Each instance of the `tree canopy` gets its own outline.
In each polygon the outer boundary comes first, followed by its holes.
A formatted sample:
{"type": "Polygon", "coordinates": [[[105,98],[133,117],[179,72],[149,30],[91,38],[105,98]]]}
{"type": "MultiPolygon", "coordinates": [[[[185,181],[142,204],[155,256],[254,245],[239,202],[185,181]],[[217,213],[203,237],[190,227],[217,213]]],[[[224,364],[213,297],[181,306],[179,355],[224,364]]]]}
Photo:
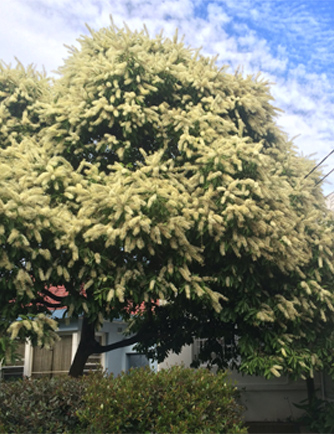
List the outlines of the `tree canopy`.
{"type": "Polygon", "coordinates": [[[0,244],[0,322],[2,351],[15,338],[30,337],[34,344],[51,346],[57,324],[49,308],[65,307],[67,317],[84,316],[84,332],[72,373],[78,376],[89,353],[113,350],[116,344],[103,347],[95,341],[94,334],[103,320],[112,320],[121,316],[129,322],[130,337],[118,344],[135,343],[148,354],[162,360],[170,350],[178,351],[196,337],[208,339],[201,358],[209,359],[216,353],[215,362],[223,366],[231,359],[245,372],[252,374],[306,376],[332,363],[334,305],[333,278],[333,218],[327,210],[316,171],[305,177],[315,163],[299,155],[275,122],[277,109],[272,106],[269,83],[261,78],[229,73],[226,67],[218,67],[216,58],[208,58],[179,41],[176,34],[173,41],[161,35],[151,39],[146,31],[135,32],[111,26],[79,38],[80,48],[70,48],[70,56],[59,70],[59,78],[51,80],[31,67],[1,65],[0,73],[0,244]],[[66,285],[66,295],[58,296],[50,291],[50,286],[66,285]]]}

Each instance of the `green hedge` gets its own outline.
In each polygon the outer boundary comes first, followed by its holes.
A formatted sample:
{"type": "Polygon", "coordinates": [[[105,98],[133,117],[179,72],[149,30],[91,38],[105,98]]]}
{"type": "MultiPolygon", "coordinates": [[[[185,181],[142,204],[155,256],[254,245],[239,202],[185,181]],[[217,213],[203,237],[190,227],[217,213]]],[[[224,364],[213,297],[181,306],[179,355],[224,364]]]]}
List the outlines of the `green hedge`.
{"type": "Polygon", "coordinates": [[[54,433],[75,432],[80,423],[76,413],[83,404],[83,398],[87,384],[87,379],[74,379],[66,376],[51,379],[45,378],[30,380],[26,379],[0,383],[0,432],[13,433],[54,433]]]}
{"type": "Polygon", "coordinates": [[[50,433],[181,433],[246,433],[241,420],[242,409],[236,400],[236,389],[227,383],[226,375],[222,373],[215,375],[204,369],[195,370],[177,367],[155,373],[148,369],[136,369],[115,378],[96,373],[78,380],[65,377],[18,381],[11,383],[0,383],[0,431],[10,433],[50,433]]]}

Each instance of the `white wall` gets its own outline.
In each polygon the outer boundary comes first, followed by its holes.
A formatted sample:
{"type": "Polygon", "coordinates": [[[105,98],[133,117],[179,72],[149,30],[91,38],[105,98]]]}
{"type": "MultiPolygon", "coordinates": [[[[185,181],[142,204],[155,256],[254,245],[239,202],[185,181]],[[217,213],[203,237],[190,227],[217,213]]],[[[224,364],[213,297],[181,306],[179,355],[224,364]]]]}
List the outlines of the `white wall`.
{"type": "Polygon", "coordinates": [[[172,352],[168,355],[168,356],[164,361],[164,362],[158,364],[158,370],[165,369],[166,369],[174,365],[184,365],[185,367],[189,367],[192,361],[193,356],[192,347],[193,346],[184,346],[180,354],[176,354],[172,352]]]}

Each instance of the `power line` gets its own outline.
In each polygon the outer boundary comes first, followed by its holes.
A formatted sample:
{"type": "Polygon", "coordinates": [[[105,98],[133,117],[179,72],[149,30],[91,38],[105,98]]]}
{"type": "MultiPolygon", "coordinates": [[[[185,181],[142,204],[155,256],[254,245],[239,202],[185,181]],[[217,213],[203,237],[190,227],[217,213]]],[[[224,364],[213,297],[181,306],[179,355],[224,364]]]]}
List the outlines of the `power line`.
{"type": "Polygon", "coordinates": [[[329,171],[331,172],[329,172],[321,179],[315,184],[315,186],[319,184],[333,172],[334,172],[334,168],[329,171]]]}
{"type": "MultiPolygon", "coordinates": [[[[330,155],[334,153],[334,149],[326,156],[306,175],[305,175],[304,179],[305,179],[317,169],[330,155]]],[[[319,182],[318,181],[316,185],[318,184],[330,174],[334,169],[331,171],[324,177],[319,182]]]]}

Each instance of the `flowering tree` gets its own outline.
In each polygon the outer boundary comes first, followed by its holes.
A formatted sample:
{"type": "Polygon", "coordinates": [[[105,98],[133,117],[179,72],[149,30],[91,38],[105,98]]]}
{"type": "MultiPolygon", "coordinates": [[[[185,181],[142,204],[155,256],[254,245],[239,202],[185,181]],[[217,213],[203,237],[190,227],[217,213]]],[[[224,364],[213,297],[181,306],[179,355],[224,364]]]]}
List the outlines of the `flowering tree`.
{"type": "Polygon", "coordinates": [[[332,333],[334,295],[331,285],[333,277],[333,219],[327,211],[315,172],[305,178],[314,163],[298,156],[274,121],[276,110],[270,103],[269,85],[259,78],[232,75],[216,65],[215,59],[206,58],[177,41],[158,36],[153,40],[144,32],[133,32],[112,26],[81,38],[79,50],[73,48],[64,66],[59,69],[60,78],[51,82],[31,69],[2,67],[0,81],[0,133],[2,152],[0,157],[1,267],[0,294],[2,343],[9,329],[12,338],[29,336],[37,345],[49,345],[54,338],[55,320],[50,318],[50,307],[66,307],[66,317],[84,316],[82,338],[69,374],[79,376],[90,353],[108,351],[132,343],[161,361],[170,350],[178,351],[195,337],[208,338],[201,357],[210,358],[213,349],[219,364],[234,359],[240,369],[251,374],[279,375],[283,372],[296,376],[313,377],[313,371],[331,363],[332,333]],[[129,337],[115,344],[102,347],[95,339],[95,333],[104,318],[111,321],[121,315],[130,322],[129,337]],[[66,295],[56,295],[48,288],[64,284],[66,295]]]}

